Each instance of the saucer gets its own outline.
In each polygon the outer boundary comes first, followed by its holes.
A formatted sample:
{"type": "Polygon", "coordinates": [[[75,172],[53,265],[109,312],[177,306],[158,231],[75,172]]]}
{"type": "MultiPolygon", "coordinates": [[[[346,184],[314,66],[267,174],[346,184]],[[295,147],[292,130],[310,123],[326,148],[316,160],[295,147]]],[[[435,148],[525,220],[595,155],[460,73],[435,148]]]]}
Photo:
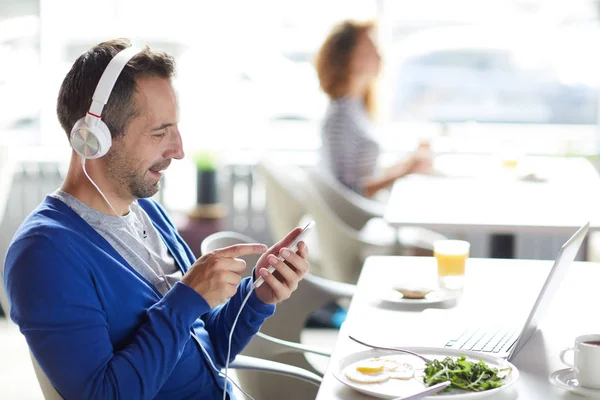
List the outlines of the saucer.
{"type": "Polygon", "coordinates": [[[548,377],[551,383],[556,386],[580,395],[595,398],[600,398],[600,389],[592,389],[581,387],[575,377],[575,373],[573,369],[568,368],[566,369],[562,369],[554,372],[548,377]]]}
{"type": "Polygon", "coordinates": [[[438,306],[448,303],[455,302],[461,293],[437,288],[433,289],[422,298],[406,298],[399,292],[392,287],[382,292],[375,293],[375,299],[382,303],[391,306],[406,306],[415,305],[438,306]]]}

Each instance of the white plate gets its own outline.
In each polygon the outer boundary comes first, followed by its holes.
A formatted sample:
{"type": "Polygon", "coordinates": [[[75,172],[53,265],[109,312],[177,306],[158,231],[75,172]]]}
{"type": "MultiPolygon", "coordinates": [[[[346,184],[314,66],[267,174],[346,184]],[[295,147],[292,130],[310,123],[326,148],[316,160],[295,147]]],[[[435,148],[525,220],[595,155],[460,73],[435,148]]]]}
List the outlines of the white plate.
{"type": "Polygon", "coordinates": [[[580,395],[595,398],[600,398],[600,389],[592,389],[581,387],[575,377],[574,369],[568,368],[567,369],[563,369],[553,372],[549,377],[550,382],[556,386],[567,390],[580,395]]]}
{"type": "MultiPolygon", "coordinates": [[[[425,388],[422,378],[422,373],[426,363],[414,356],[394,351],[378,350],[367,350],[346,356],[335,365],[333,371],[334,376],[342,383],[362,393],[381,399],[391,399],[402,396],[407,396],[420,391],[425,388]],[[369,384],[362,384],[349,380],[345,374],[346,367],[359,361],[372,358],[393,355],[399,362],[412,364],[415,369],[417,377],[407,380],[401,380],[391,379],[383,383],[369,384]],[[421,376],[418,377],[420,371],[421,376]]],[[[431,359],[442,359],[448,356],[455,357],[466,356],[468,360],[474,361],[483,360],[491,367],[500,369],[508,366],[513,369],[506,378],[503,386],[482,392],[469,392],[457,389],[451,389],[450,391],[427,397],[432,399],[441,400],[478,399],[496,394],[514,384],[520,375],[517,368],[507,361],[491,355],[468,351],[441,348],[409,347],[407,349],[431,359]]]]}
{"type": "Polygon", "coordinates": [[[460,296],[460,292],[454,292],[441,289],[436,289],[428,294],[422,299],[414,299],[406,298],[399,292],[393,288],[390,288],[384,292],[377,295],[377,300],[385,304],[394,306],[413,305],[440,305],[447,302],[454,301],[460,296]]]}

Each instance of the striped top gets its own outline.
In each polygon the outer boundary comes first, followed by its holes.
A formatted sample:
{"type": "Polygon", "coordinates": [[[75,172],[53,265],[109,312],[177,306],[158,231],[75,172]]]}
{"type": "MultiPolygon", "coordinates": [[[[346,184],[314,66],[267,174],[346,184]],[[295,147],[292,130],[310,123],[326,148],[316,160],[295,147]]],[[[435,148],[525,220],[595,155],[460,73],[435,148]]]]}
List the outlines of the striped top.
{"type": "Polygon", "coordinates": [[[373,125],[361,100],[353,98],[342,98],[331,101],[323,122],[321,134],[322,144],[320,157],[321,168],[334,177],[340,182],[352,190],[362,195],[365,181],[375,175],[380,149],[378,144],[373,136],[373,125]]]}

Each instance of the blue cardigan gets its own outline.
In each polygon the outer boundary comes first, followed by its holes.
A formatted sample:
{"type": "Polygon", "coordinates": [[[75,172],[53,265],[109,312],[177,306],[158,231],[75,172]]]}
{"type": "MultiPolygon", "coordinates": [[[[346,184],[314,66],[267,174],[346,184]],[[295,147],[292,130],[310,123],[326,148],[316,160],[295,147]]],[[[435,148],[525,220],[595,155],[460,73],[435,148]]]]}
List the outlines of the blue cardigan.
{"type": "MultiPolygon", "coordinates": [[[[126,262],[110,244],[77,214],[61,201],[48,196],[42,203],[24,222],[17,232],[9,249],[5,265],[5,284],[11,304],[11,317],[19,326],[34,356],[58,392],[66,399],[215,399],[221,397],[224,381],[210,366],[192,333],[198,338],[219,368],[224,367],[230,329],[241,303],[251,287],[251,277],[239,283],[237,294],[226,303],[211,310],[204,298],[179,281],[164,297],[126,262]]],[[[196,259],[162,208],[152,200],[140,200],[139,204],[146,211],[184,274],[196,259]]],[[[252,293],[236,326],[232,342],[232,358],[245,347],[265,319],[274,312],[274,305],[265,305],[252,293]]]]}

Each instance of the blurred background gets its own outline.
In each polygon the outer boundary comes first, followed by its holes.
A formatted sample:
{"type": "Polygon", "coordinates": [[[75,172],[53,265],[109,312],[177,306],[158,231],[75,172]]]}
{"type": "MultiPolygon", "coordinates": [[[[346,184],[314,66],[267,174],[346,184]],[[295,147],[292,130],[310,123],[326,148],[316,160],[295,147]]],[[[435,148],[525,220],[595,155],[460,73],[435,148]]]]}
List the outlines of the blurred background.
{"type": "MultiPolygon", "coordinates": [[[[377,134],[384,153],[391,159],[411,150],[422,139],[430,140],[435,153],[516,154],[585,157],[595,164],[600,143],[599,94],[600,84],[600,21],[597,0],[554,1],[542,0],[423,0],[418,2],[377,0],[236,1],[205,2],[138,0],[105,0],[100,8],[90,0],[0,0],[0,145],[15,160],[21,177],[47,183],[47,187],[31,183],[41,194],[25,193],[21,196],[36,205],[43,193],[58,187],[71,151],[55,115],[55,102],[60,83],[76,57],[95,44],[114,37],[128,37],[136,43],[161,48],[176,57],[178,73],[174,83],[179,95],[181,114],[180,127],[188,159],[170,167],[158,199],[175,215],[187,213],[198,201],[193,158],[200,152],[208,153],[218,168],[220,200],[224,206],[222,227],[244,232],[262,240],[271,240],[264,217],[264,193],[251,168],[264,153],[298,165],[314,165],[320,145],[320,124],[329,101],[319,87],[312,59],[331,27],[342,19],[377,20],[383,64],[378,90],[379,102],[377,134]]],[[[12,201],[24,211],[12,210],[17,221],[33,207],[23,201],[12,201]]]]}
{"type": "MultiPolygon", "coordinates": [[[[264,218],[264,191],[259,178],[253,175],[253,165],[265,154],[298,165],[314,165],[321,144],[320,125],[329,101],[320,89],[313,63],[314,55],[331,27],[342,19],[376,20],[383,64],[378,90],[379,102],[377,134],[385,156],[391,159],[414,148],[421,139],[429,140],[435,153],[508,154],[585,157],[595,165],[600,143],[599,93],[600,87],[600,35],[599,2],[591,0],[558,1],[538,0],[423,0],[418,2],[377,0],[277,1],[270,0],[205,2],[138,0],[105,0],[100,8],[90,0],[0,0],[0,144],[5,159],[16,160],[18,182],[31,182],[17,200],[7,202],[15,221],[20,221],[44,195],[59,185],[71,152],[55,113],[55,101],[60,83],[76,57],[95,44],[114,37],[128,37],[136,43],[163,49],[176,58],[178,73],[174,83],[179,96],[181,112],[180,128],[188,158],[168,169],[159,199],[175,216],[184,216],[198,204],[196,169],[198,154],[208,155],[218,173],[219,202],[223,204],[221,228],[233,229],[266,241],[272,241],[264,218]]],[[[18,186],[12,186],[11,197],[17,197],[18,186]]],[[[541,256],[538,251],[521,257],[541,256]]]]}
{"type": "MultiPolygon", "coordinates": [[[[195,252],[199,252],[199,242],[210,233],[229,228],[270,244],[277,239],[268,228],[264,183],[254,167],[266,155],[277,162],[305,166],[315,165],[321,144],[320,127],[329,100],[320,89],[313,63],[314,55],[332,26],[343,19],[376,20],[383,63],[377,94],[379,98],[377,134],[386,160],[410,152],[421,140],[427,140],[436,154],[464,154],[490,156],[520,155],[585,158],[597,169],[600,144],[600,4],[598,0],[302,0],[207,1],[103,0],[0,0],[0,257],[4,255],[15,229],[42,199],[61,184],[72,152],[56,118],[55,107],[59,86],[76,57],[97,43],[116,37],[129,37],[134,43],[162,49],[175,57],[178,72],[174,82],[180,102],[180,127],[187,158],[169,167],[157,199],[168,209],[195,252]],[[200,193],[201,174],[205,170],[215,171],[212,196],[200,193]],[[215,201],[218,207],[201,207],[215,201]]],[[[515,258],[553,259],[567,235],[518,235],[515,258]]],[[[466,236],[472,244],[472,257],[488,255],[485,232],[466,236]]],[[[599,259],[600,252],[588,246],[587,259],[599,259]]],[[[0,372],[18,374],[8,362],[0,372]]],[[[23,398],[22,387],[6,398],[23,398]]]]}
{"type": "Polygon", "coordinates": [[[261,0],[250,2],[223,1],[218,4],[199,4],[178,0],[170,1],[168,7],[159,1],[107,0],[100,9],[91,1],[1,0],[0,5],[0,79],[2,113],[0,121],[3,141],[20,145],[60,147],[61,134],[54,113],[56,90],[74,59],[91,46],[112,37],[128,37],[137,42],[163,49],[176,57],[179,73],[177,84],[181,98],[182,119],[187,148],[221,148],[232,139],[242,148],[262,147],[287,148],[293,141],[295,150],[311,150],[318,147],[318,123],[327,102],[320,91],[312,64],[313,56],[331,26],[343,18],[378,19],[380,44],[384,51],[384,76],[380,90],[385,106],[381,116],[386,123],[382,134],[391,141],[408,140],[416,135],[465,132],[462,125],[476,123],[480,139],[488,139],[490,124],[506,124],[521,137],[538,133],[541,125],[547,135],[556,136],[556,143],[545,151],[564,151],[565,141],[591,139],[597,120],[600,55],[594,45],[600,37],[597,2],[592,0],[560,1],[525,0],[453,1],[326,1],[282,2],[261,0]],[[562,137],[565,125],[571,125],[576,137],[562,137]],[[425,124],[419,129],[407,124],[416,122],[425,124]],[[93,7],[95,16],[87,16],[93,7]],[[450,132],[440,129],[446,124],[450,132]]]}

